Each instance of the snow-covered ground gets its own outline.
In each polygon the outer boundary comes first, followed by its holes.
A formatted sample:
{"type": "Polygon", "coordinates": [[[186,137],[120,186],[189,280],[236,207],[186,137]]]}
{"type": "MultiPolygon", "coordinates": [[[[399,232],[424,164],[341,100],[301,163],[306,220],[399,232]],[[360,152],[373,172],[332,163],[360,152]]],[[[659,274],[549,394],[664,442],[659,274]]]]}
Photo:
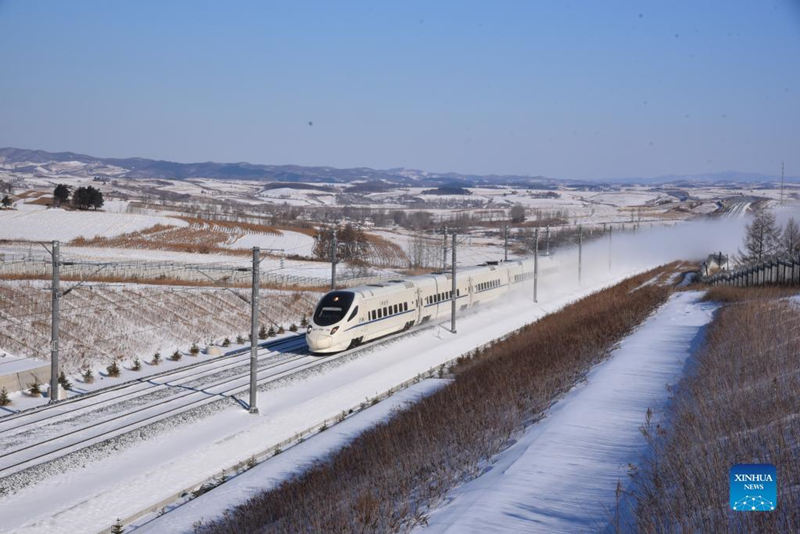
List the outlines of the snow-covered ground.
{"type": "Polygon", "coordinates": [[[387,420],[394,414],[435,391],[447,383],[447,379],[425,379],[358,413],[327,430],[269,459],[211,491],[172,510],[166,514],[157,516],[149,515],[131,524],[137,532],[158,534],[167,533],[192,532],[195,522],[222,516],[226,509],[241,503],[257,493],[276,487],[279,483],[298,473],[301,469],[309,467],[316,461],[339,450],[368,428],[387,420]]]}
{"type": "Polygon", "coordinates": [[[287,255],[312,256],[315,241],[313,237],[303,233],[286,230],[280,230],[280,234],[247,234],[224,246],[234,249],[251,249],[256,246],[265,251],[269,250],[287,255]]]}
{"type": "Polygon", "coordinates": [[[599,364],[589,373],[586,382],[579,384],[554,406],[544,420],[530,427],[516,443],[493,459],[489,467],[482,475],[451,492],[445,505],[431,514],[425,532],[596,532],[603,529],[614,515],[616,482],[626,485],[628,464],[637,462],[648,446],[639,430],[648,408],[659,411],[669,399],[666,386],[679,380],[686,361],[697,347],[717,305],[699,300],[703,292],[682,292],[675,294],[652,316],[614,350],[609,359],[599,364]]]}
{"type": "Polygon", "coordinates": [[[710,247],[726,251],[740,243],[741,222],[732,220],[714,224],[689,224],[621,237],[613,241],[613,268],[608,260],[609,245],[600,241],[584,247],[582,281],[578,283],[577,252],[561,250],[541,272],[538,305],[531,302],[531,286],[521,286],[510,299],[459,317],[455,336],[438,324],[391,341],[366,347],[358,356],[323,367],[320,372],[300,377],[259,394],[260,416],[249,415],[237,405],[161,434],[155,439],[138,441],[136,447],[124,449],[111,456],[79,458],[72,469],[65,469],[40,482],[0,498],[1,531],[38,532],[42,530],[95,531],[109,527],[117,517],[125,518],[172,497],[175,493],[209,479],[235,463],[258,453],[398,385],[560,308],[578,298],[645,269],[674,259],[704,257],[710,247]]]}
{"type": "Polygon", "coordinates": [[[88,463],[82,458],[75,469],[67,470],[0,499],[0,514],[4,518],[0,532],[37,532],[43,529],[98,530],[109,527],[117,517],[128,517],[189,487],[217,475],[236,461],[245,459],[289,438],[324,420],[332,418],[401,383],[560,308],[577,298],[638,271],[641,267],[626,267],[610,275],[606,272],[585,278],[583,288],[572,284],[556,284],[563,274],[553,270],[538,305],[533,305],[526,290],[519,297],[463,317],[458,322],[459,334],[455,336],[437,325],[367,349],[355,358],[259,395],[260,416],[252,416],[233,403],[231,408],[160,435],[157,439],[138,442],[136,447],[89,462],[90,469],[81,468],[88,463]]]}
{"type": "Polygon", "coordinates": [[[57,208],[49,209],[43,206],[19,203],[18,210],[0,210],[0,239],[13,240],[48,241],[56,240],[69,241],[78,237],[92,238],[97,236],[110,237],[131,232],[139,231],[157,224],[177,226],[185,226],[187,222],[167,217],[96,211],[69,211],[57,208]]]}

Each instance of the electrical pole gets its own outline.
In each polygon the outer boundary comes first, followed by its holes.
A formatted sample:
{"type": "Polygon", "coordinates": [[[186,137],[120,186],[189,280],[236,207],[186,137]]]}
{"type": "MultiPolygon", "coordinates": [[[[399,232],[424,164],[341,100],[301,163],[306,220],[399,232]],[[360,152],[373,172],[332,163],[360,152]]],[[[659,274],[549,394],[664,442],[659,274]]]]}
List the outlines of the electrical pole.
{"type": "Polygon", "coordinates": [[[508,225],[504,225],[504,261],[508,261],[508,225]]]}
{"type": "Polygon", "coordinates": [[[549,256],[550,234],[550,229],[549,224],[546,228],[546,256],[550,257],[549,256]]]}
{"type": "Polygon", "coordinates": [[[454,231],[452,237],[452,268],[451,279],[452,283],[451,288],[451,331],[454,335],[456,332],[456,295],[457,291],[456,280],[456,233],[454,231]]]}
{"type": "Polygon", "coordinates": [[[579,244],[578,253],[578,272],[579,286],[582,282],[582,225],[578,225],[578,246],[579,244]]]}
{"type": "Polygon", "coordinates": [[[538,302],[538,257],[539,235],[539,229],[538,226],[535,230],[534,258],[534,269],[533,292],[533,299],[535,303],[538,302]]]}
{"type": "Polygon", "coordinates": [[[249,404],[249,412],[252,414],[258,414],[257,399],[257,363],[258,337],[258,310],[260,263],[260,251],[259,247],[253,247],[252,252],[253,256],[252,261],[252,277],[251,300],[251,339],[250,362],[250,381],[249,404]]]}
{"type": "Polygon", "coordinates": [[[331,261],[331,285],[330,289],[333,290],[336,288],[336,276],[337,248],[337,244],[336,229],[335,226],[332,230],[332,235],[330,255],[331,261]]]}
{"type": "Polygon", "coordinates": [[[610,273],[612,266],[612,241],[613,229],[613,225],[609,225],[608,242],[609,245],[608,250],[608,267],[610,273]]]}
{"type": "Polygon", "coordinates": [[[443,227],[443,233],[442,256],[442,271],[446,270],[447,260],[447,231],[446,227],[443,227]]]}
{"type": "Polygon", "coordinates": [[[51,294],[52,298],[51,315],[51,374],[49,394],[49,403],[56,403],[59,399],[59,325],[60,289],[60,279],[59,275],[60,259],[59,241],[52,241],[52,248],[51,256],[52,264],[52,273],[51,294]]]}
{"type": "Polygon", "coordinates": [[[780,205],[783,205],[784,193],[784,163],[782,160],[781,167],[781,178],[780,199],[780,205]]]}

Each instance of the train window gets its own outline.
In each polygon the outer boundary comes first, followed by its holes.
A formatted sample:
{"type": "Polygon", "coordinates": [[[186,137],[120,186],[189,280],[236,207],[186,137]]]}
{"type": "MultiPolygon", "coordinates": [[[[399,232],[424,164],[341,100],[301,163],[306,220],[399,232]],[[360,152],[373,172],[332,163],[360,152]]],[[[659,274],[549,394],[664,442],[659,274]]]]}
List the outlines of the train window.
{"type": "Polygon", "coordinates": [[[383,307],[383,315],[384,317],[388,316],[387,308],[385,307],[383,307]]]}
{"type": "Polygon", "coordinates": [[[348,321],[350,321],[355,317],[358,312],[358,306],[355,306],[350,316],[349,315],[348,321]]]}
{"type": "Polygon", "coordinates": [[[406,301],[403,305],[404,312],[405,311],[409,310],[408,309],[408,304],[406,301]]]}
{"type": "Polygon", "coordinates": [[[375,315],[375,311],[373,310],[369,312],[370,316],[370,319],[373,320],[376,318],[375,315]]]}
{"type": "Polygon", "coordinates": [[[354,293],[347,291],[334,291],[325,295],[320,301],[314,314],[314,322],[319,326],[330,326],[344,319],[355,297],[354,293]]]}

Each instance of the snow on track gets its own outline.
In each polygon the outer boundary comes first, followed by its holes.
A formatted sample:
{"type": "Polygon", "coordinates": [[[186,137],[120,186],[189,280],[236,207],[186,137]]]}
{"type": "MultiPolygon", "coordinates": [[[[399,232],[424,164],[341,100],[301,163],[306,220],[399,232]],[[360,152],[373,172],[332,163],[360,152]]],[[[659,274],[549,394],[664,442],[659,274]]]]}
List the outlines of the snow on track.
{"type": "Polygon", "coordinates": [[[614,350],[609,358],[595,367],[589,374],[586,382],[577,386],[555,405],[545,419],[529,428],[515,444],[497,456],[484,474],[456,489],[449,496],[449,502],[431,514],[426,532],[595,532],[603,528],[614,513],[617,480],[627,481],[627,465],[640,459],[647,446],[639,430],[648,407],[658,411],[668,399],[666,384],[678,382],[687,359],[697,347],[705,325],[711,321],[716,304],[700,302],[701,292],[682,292],[675,294],[652,316],[614,350]]]}

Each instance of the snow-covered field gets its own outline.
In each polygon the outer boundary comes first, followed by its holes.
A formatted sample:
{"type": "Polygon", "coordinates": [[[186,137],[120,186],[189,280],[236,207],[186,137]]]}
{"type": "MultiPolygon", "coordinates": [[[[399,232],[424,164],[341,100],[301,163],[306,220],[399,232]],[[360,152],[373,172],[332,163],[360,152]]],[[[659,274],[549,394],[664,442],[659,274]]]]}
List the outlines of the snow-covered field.
{"type": "Polygon", "coordinates": [[[615,490],[619,480],[627,488],[628,464],[636,464],[648,445],[639,430],[648,407],[658,413],[668,401],[667,385],[679,381],[686,361],[697,348],[704,328],[711,320],[717,304],[699,301],[703,292],[683,292],[676,294],[631,335],[624,339],[610,357],[592,370],[587,378],[554,405],[545,419],[529,428],[511,447],[495,457],[482,475],[451,492],[445,505],[431,514],[425,532],[595,532],[604,530],[615,514],[615,490]]]}
{"type": "Polygon", "coordinates": [[[255,234],[249,233],[238,238],[231,243],[226,244],[227,248],[238,249],[251,249],[256,246],[265,251],[270,251],[287,255],[296,255],[309,257],[313,255],[314,241],[313,237],[303,233],[286,230],[280,230],[280,235],[268,234],[255,234]]]}
{"type": "Polygon", "coordinates": [[[69,241],[78,237],[92,238],[97,236],[104,237],[111,237],[130,232],[139,231],[157,224],[176,226],[186,226],[185,221],[167,217],[96,211],[69,211],[57,208],[51,209],[36,205],[21,204],[18,210],[0,210],[0,239],[11,240],[50,241],[54,240],[69,241]]]}

